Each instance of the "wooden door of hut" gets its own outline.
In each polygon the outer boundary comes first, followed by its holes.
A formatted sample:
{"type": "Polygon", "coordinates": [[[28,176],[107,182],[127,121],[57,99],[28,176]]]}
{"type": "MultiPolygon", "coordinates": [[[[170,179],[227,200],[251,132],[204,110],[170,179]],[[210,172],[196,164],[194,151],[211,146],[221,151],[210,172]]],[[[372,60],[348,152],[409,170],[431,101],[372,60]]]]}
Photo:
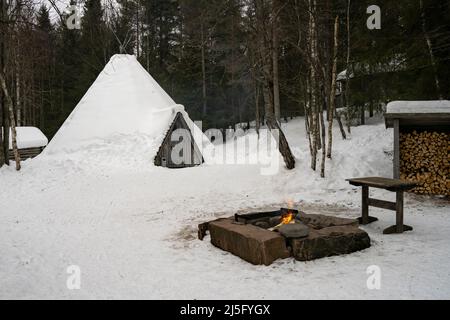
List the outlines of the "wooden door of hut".
{"type": "Polygon", "coordinates": [[[182,113],[178,113],[170,127],[162,144],[155,158],[155,165],[170,168],[182,168],[198,166],[204,162],[203,157],[193,137],[192,133],[183,116],[182,113]]]}

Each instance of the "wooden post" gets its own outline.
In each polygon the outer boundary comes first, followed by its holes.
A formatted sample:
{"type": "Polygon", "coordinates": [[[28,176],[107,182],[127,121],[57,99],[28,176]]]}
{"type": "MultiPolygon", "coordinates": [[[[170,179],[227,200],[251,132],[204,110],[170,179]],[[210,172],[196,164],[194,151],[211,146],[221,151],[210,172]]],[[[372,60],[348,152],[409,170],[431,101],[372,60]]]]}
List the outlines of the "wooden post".
{"type": "Polygon", "coordinates": [[[370,113],[369,115],[371,119],[374,115],[374,105],[372,97],[370,99],[369,113],[370,113]]]}
{"type": "Polygon", "coordinates": [[[396,225],[390,227],[384,230],[383,234],[400,234],[407,231],[412,231],[413,229],[412,227],[404,224],[404,191],[402,190],[400,191],[396,191],[396,225]]]}
{"type": "Polygon", "coordinates": [[[362,217],[361,224],[365,225],[369,224],[369,205],[368,201],[369,197],[369,187],[367,186],[363,186],[362,189],[362,217]]]}
{"type": "Polygon", "coordinates": [[[394,123],[394,155],[393,174],[393,178],[396,179],[400,179],[400,131],[399,120],[395,118],[394,123]]]}
{"type": "Polygon", "coordinates": [[[403,228],[403,222],[404,198],[403,191],[397,191],[396,194],[396,229],[397,233],[401,233],[404,231],[403,228]]]}
{"type": "Polygon", "coordinates": [[[365,125],[365,107],[363,104],[361,107],[361,125],[365,125]]]}

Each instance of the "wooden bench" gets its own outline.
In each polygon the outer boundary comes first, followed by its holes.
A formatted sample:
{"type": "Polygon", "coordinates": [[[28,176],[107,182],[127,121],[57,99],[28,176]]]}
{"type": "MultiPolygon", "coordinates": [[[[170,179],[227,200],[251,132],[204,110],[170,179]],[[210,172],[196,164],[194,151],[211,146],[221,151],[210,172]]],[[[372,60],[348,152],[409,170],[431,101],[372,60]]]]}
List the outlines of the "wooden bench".
{"type": "Polygon", "coordinates": [[[413,228],[404,224],[404,192],[412,189],[416,187],[418,183],[404,181],[402,180],[377,177],[370,177],[366,178],[358,178],[345,180],[352,185],[362,187],[362,215],[359,219],[360,224],[366,225],[379,220],[377,218],[369,216],[369,206],[395,211],[396,211],[396,225],[390,227],[384,230],[383,234],[397,234],[413,230],[413,228]],[[391,202],[383,200],[374,199],[369,197],[369,188],[375,188],[387,190],[396,193],[396,202],[391,202]]]}

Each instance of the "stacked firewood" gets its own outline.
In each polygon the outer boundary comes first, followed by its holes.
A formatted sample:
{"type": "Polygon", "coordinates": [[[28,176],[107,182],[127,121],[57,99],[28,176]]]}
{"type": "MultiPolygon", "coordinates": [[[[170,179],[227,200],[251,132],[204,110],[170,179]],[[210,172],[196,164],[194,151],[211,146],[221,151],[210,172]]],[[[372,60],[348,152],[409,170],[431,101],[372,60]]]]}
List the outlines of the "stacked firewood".
{"type": "Polygon", "coordinates": [[[412,191],[419,194],[440,195],[450,195],[450,134],[446,133],[430,132],[425,131],[421,132],[414,131],[411,133],[405,133],[400,135],[400,165],[401,179],[409,181],[416,181],[420,185],[412,191]]]}

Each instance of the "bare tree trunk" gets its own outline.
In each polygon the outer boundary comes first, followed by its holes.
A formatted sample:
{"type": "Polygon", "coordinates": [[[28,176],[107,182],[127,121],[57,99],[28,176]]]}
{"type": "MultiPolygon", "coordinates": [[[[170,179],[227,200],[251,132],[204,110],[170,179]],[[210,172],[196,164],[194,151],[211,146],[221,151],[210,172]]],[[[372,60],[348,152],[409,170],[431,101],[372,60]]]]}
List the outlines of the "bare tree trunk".
{"type": "Polygon", "coordinates": [[[310,153],[312,156],[313,152],[313,148],[311,136],[311,128],[310,124],[311,114],[311,95],[310,80],[310,76],[308,73],[308,76],[306,80],[306,94],[307,96],[305,100],[306,100],[305,107],[305,125],[306,133],[308,137],[308,140],[310,149],[310,153]]]}
{"type": "Polygon", "coordinates": [[[281,155],[282,155],[286,165],[287,169],[291,170],[295,168],[295,159],[290,148],[287,140],[284,134],[274,117],[272,117],[267,120],[267,124],[268,126],[271,131],[276,130],[278,131],[279,139],[279,148],[281,155]]]}
{"type": "MultiPolygon", "coordinates": [[[[147,71],[150,72],[150,39],[149,41],[150,35],[148,34],[147,33],[145,37],[146,47],[147,51],[146,49],[145,55],[146,61],[147,71]]],[[[145,18],[147,26],[149,25],[149,20],[148,13],[145,13],[145,18]]],[[[183,49],[183,43],[181,43],[181,53],[183,49]]],[[[183,32],[182,27],[181,29],[181,35],[183,32]]]]}
{"type": "MultiPolygon", "coordinates": [[[[3,130],[7,128],[4,125],[3,113],[4,103],[3,95],[0,91],[0,167],[4,165],[2,164],[5,164],[5,158],[4,147],[3,134],[4,136],[3,130]]],[[[0,65],[0,71],[2,68],[1,63],[0,65]]],[[[1,47],[1,43],[0,45],[1,47]]]]}
{"type": "Polygon", "coordinates": [[[260,117],[261,119],[260,112],[260,108],[259,99],[260,95],[258,82],[256,78],[254,80],[255,99],[255,114],[256,130],[259,138],[260,130],[260,117]]]}
{"type": "MultiPolygon", "coordinates": [[[[5,104],[5,97],[3,93],[1,93],[1,107],[0,112],[2,112],[1,116],[2,120],[0,126],[3,127],[3,142],[0,146],[2,150],[3,158],[3,163],[9,166],[9,130],[8,111],[5,104]]],[[[0,72],[3,72],[5,65],[5,56],[6,52],[5,47],[5,26],[0,24],[0,39],[1,43],[0,44],[0,72]]],[[[4,21],[6,5],[5,0],[0,0],[0,20],[4,21]]],[[[2,133],[0,131],[0,136],[2,133]]]]}
{"type": "MultiPolygon", "coordinates": [[[[5,162],[4,159],[3,142],[3,129],[4,128],[0,127],[0,168],[2,167],[5,162]]],[[[2,106],[0,103],[0,114],[2,111],[2,106]]],[[[2,118],[0,115],[0,123],[2,122],[2,118]]]]}
{"type": "MultiPolygon", "coordinates": [[[[325,172],[326,152],[326,148],[325,144],[326,138],[326,133],[324,115],[324,111],[323,107],[321,108],[320,109],[320,115],[319,113],[321,132],[321,144],[322,156],[320,174],[322,178],[325,178],[325,172]]],[[[325,97],[322,98],[325,100],[325,97]]]]}
{"type": "MultiPolygon", "coordinates": [[[[332,28],[328,27],[328,23],[326,23],[325,34],[320,37],[324,36],[325,40],[324,54],[324,58],[325,62],[322,67],[324,76],[324,82],[326,90],[325,101],[327,102],[326,117],[326,121],[329,122],[333,117],[332,109],[330,110],[331,101],[330,100],[331,90],[331,86],[332,82],[331,78],[333,62],[333,43],[334,38],[333,37],[334,33],[332,28]]],[[[323,8],[324,18],[328,21],[332,21],[332,15],[331,0],[325,0],[325,4],[323,8]]]]}
{"type": "Polygon", "coordinates": [[[360,120],[361,124],[361,125],[365,125],[365,106],[364,101],[363,104],[359,107],[361,108],[360,112],[361,122],[360,120]]]}
{"type": "MultiPolygon", "coordinates": [[[[182,19],[180,19],[180,27],[179,25],[180,30],[179,39],[180,47],[179,62],[181,62],[183,60],[184,56],[184,37],[185,39],[184,32],[184,20],[182,19]]],[[[148,55],[148,50],[147,52],[147,57],[148,55]]],[[[148,40],[148,37],[147,38],[148,40]]]]}
{"type": "Polygon", "coordinates": [[[316,29],[315,16],[314,18],[315,8],[315,0],[314,0],[314,8],[311,2],[313,0],[309,0],[310,16],[310,34],[311,57],[311,78],[310,82],[311,90],[311,114],[310,131],[312,128],[312,148],[311,163],[311,167],[315,172],[317,163],[318,137],[318,121],[317,116],[318,112],[317,101],[317,82],[316,68],[317,54],[316,50],[317,48],[316,29]]]}
{"type": "Polygon", "coordinates": [[[205,58],[206,60],[205,53],[205,44],[206,44],[204,32],[204,24],[202,19],[201,26],[201,53],[202,73],[202,86],[203,84],[202,91],[203,115],[204,117],[207,113],[207,87],[206,80],[207,82],[206,75],[206,63],[205,58]]]}
{"type": "Polygon", "coordinates": [[[433,51],[432,43],[426,27],[426,17],[423,2],[423,0],[419,0],[420,7],[421,13],[421,21],[422,29],[426,42],[428,50],[430,56],[430,60],[433,70],[436,89],[440,100],[443,100],[444,98],[441,91],[440,81],[439,80],[437,66],[435,58],[433,51]]]}
{"type": "Polygon", "coordinates": [[[285,162],[287,168],[290,170],[295,168],[295,159],[292,153],[287,140],[276,120],[274,110],[273,83],[273,69],[272,53],[270,52],[272,39],[265,28],[265,23],[266,17],[264,7],[266,1],[260,0],[255,0],[255,5],[257,13],[257,23],[258,29],[257,33],[258,39],[259,52],[262,65],[263,79],[263,92],[265,104],[265,108],[266,124],[271,131],[278,130],[278,137],[279,150],[285,162]]]}
{"type": "Polygon", "coordinates": [[[336,16],[335,20],[334,29],[334,38],[333,61],[331,82],[331,91],[329,99],[330,103],[329,104],[329,109],[328,116],[329,114],[328,123],[328,141],[327,156],[330,160],[332,157],[333,129],[333,114],[335,113],[336,105],[336,92],[337,74],[338,52],[339,44],[338,40],[339,32],[339,16],[336,16]]]}
{"type": "Polygon", "coordinates": [[[338,122],[338,123],[343,140],[346,140],[347,138],[343,123],[342,124],[341,114],[335,108],[335,116],[338,122]]]}
{"type": "Polygon", "coordinates": [[[136,50],[137,56],[139,59],[140,51],[140,27],[139,22],[140,18],[139,13],[139,3],[136,3],[136,50]]]}
{"type": "MultiPolygon", "coordinates": [[[[18,152],[17,142],[17,138],[15,122],[13,103],[11,98],[9,95],[3,71],[0,71],[0,84],[3,90],[3,92],[6,102],[6,106],[9,112],[9,117],[12,136],[12,146],[15,160],[16,164],[16,169],[18,172],[21,168],[19,150],[18,152]]],[[[6,128],[6,131],[8,131],[8,128],[6,128]]]]}
{"type": "Polygon", "coordinates": [[[351,132],[351,118],[352,118],[349,101],[349,91],[350,71],[351,73],[350,66],[351,46],[350,23],[350,14],[351,0],[347,0],[347,15],[346,19],[347,35],[347,46],[346,69],[346,76],[345,91],[344,98],[345,96],[346,111],[346,115],[347,129],[350,134],[351,132]]]}
{"type": "Polygon", "coordinates": [[[16,86],[16,104],[17,122],[17,126],[21,126],[22,124],[22,107],[21,98],[22,100],[21,93],[21,81],[20,70],[17,56],[17,52],[15,56],[16,76],[15,82],[16,86]]]}
{"type": "MultiPolygon", "coordinates": [[[[2,92],[0,92],[0,168],[5,162],[4,142],[3,139],[4,134],[3,132],[6,127],[4,123],[4,116],[3,118],[4,112],[3,113],[4,105],[4,100],[2,92]]],[[[3,28],[0,24],[0,71],[3,70],[4,58],[4,43],[3,28]]],[[[3,0],[0,0],[0,20],[3,21],[3,9],[4,5],[3,0]]]]}
{"type": "Polygon", "coordinates": [[[2,148],[3,148],[4,161],[6,165],[10,165],[9,156],[9,139],[10,133],[9,126],[9,117],[7,108],[6,104],[6,100],[4,94],[2,94],[3,122],[2,124],[3,128],[3,144],[2,148]]]}
{"type": "Polygon", "coordinates": [[[278,0],[273,0],[272,9],[272,17],[273,21],[272,34],[272,42],[273,47],[272,49],[273,71],[273,79],[274,101],[274,108],[276,121],[281,124],[281,109],[280,96],[279,73],[279,26],[280,28],[279,19],[279,4],[278,0]]]}

